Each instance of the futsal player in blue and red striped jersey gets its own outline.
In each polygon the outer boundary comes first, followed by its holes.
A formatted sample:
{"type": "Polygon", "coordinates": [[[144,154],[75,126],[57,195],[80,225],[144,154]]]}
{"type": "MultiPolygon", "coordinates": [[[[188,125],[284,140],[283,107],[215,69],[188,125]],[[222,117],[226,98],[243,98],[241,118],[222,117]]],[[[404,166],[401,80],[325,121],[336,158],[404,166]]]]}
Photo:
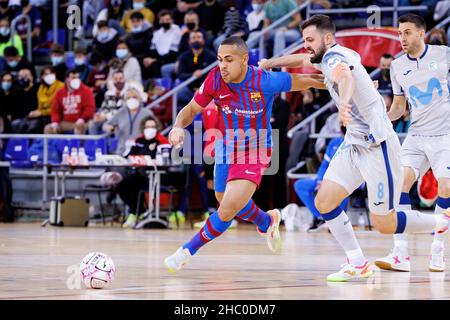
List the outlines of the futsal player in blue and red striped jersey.
{"type": "Polygon", "coordinates": [[[176,147],[184,142],[184,128],[192,122],[195,116],[212,101],[218,106],[219,113],[217,125],[221,138],[215,141],[215,187],[216,197],[220,204],[218,210],[209,217],[203,227],[193,238],[164,260],[165,265],[169,271],[174,272],[182,268],[198,249],[226,231],[235,216],[255,224],[259,233],[266,238],[270,251],[279,252],[281,242],[279,227],[281,216],[280,211],[276,209],[265,212],[257,207],[251,198],[261,182],[262,175],[271,160],[272,152],[272,135],[270,121],[274,96],[282,92],[305,90],[312,87],[324,89],[323,78],[318,75],[291,74],[284,72],[271,72],[248,65],[248,49],[244,41],[238,37],[230,37],[222,42],[218,50],[218,58],[219,66],[210,71],[202,86],[198,89],[190,103],[181,110],[169,135],[169,142],[176,147]]]}

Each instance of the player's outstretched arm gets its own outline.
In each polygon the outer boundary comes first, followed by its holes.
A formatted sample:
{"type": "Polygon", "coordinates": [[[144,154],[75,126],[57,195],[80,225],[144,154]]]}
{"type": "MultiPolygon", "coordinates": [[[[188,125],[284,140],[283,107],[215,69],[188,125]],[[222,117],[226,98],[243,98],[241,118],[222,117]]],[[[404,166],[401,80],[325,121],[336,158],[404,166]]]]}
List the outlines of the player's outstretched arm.
{"type": "Polygon", "coordinates": [[[313,66],[310,61],[309,54],[294,54],[270,59],[262,59],[258,64],[260,69],[271,70],[269,69],[276,68],[289,67],[293,68],[302,67],[311,67],[313,66]]]}
{"type": "Polygon", "coordinates": [[[398,95],[394,96],[393,102],[388,113],[388,116],[391,121],[394,121],[398,119],[404,114],[406,107],[406,100],[405,96],[396,96],[398,95]]]}
{"type": "Polygon", "coordinates": [[[352,119],[350,113],[352,107],[351,104],[351,98],[354,92],[355,88],[355,81],[348,65],[344,63],[339,63],[332,71],[332,80],[338,85],[339,95],[339,119],[341,123],[345,126],[350,123],[352,119]]]}
{"type": "Polygon", "coordinates": [[[184,131],[183,129],[192,123],[196,115],[202,111],[202,108],[193,98],[178,114],[175,122],[172,129],[169,134],[168,139],[169,137],[169,143],[177,148],[183,144],[184,138],[184,131]]]}
{"type": "Polygon", "coordinates": [[[324,76],[321,74],[290,74],[291,76],[291,80],[292,84],[291,87],[291,91],[301,91],[309,89],[309,88],[326,89],[326,87],[324,81],[324,76]]]}

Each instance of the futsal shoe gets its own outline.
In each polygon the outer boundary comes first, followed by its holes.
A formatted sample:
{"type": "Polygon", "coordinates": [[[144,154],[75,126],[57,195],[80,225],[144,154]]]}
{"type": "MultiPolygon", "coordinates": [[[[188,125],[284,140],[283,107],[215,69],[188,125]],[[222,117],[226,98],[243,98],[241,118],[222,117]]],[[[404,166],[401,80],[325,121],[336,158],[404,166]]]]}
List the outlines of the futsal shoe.
{"type": "Polygon", "coordinates": [[[189,260],[192,256],[187,248],[183,249],[181,246],[175,253],[165,259],[164,262],[165,267],[167,268],[169,272],[174,273],[180,270],[189,260]]]}
{"type": "Polygon", "coordinates": [[[381,258],[375,260],[374,264],[379,268],[385,270],[397,271],[404,272],[410,272],[411,268],[410,267],[410,257],[408,256],[405,257],[400,255],[394,254],[395,250],[394,250],[385,257],[381,258]]]}
{"type": "Polygon", "coordinates": [[[372,265],[367,261],[361,266],[357,266],[350,264],[347,259],[347,262],[341,266],[341,270],[328,276],[327,279],[328,282],[346,282],[350,280],[357,279],[364,279],[369,277],[373,275],[372,265]]]}
{"type": "Polygon", "coordinates": [[[122,228],[133,228],[136,223],[136,215],[131,213],[130,213],[127,218],[125,222],[122,226],[122,228]]]}
{"type": "Polygon", "coordinates": [[[271,216],[271,222],[266,232],[262,232],[257,226],[257,230],[260,235],[266,238],[267,244],[270,250],[275,253],[279,252],[281,245],[281,237],[279,229],[279,225],[281,221],[281,212],[277,209],[267,211],[267,213],[271,216]]]}

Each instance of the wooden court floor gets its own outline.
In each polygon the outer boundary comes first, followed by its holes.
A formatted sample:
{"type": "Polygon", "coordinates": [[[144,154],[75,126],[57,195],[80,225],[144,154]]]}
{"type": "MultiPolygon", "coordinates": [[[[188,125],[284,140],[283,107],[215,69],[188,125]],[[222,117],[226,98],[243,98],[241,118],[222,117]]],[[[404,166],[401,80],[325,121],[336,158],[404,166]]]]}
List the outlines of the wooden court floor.
{"type": "MultiPolygon", "coordinates": [[[[282,232],[283,242],[281,255],[274,255],[269,252],[263,239],[249,225],[239,225],[238,230],[229,230],[220,238],[203,248],[182,271],[175,275],[167,273],[162,264],[164,257],[172,253],[193,234],[194,230],[123,230],[119,227],[58,228],[29,223],[0,224],[0,299],[202,299],[391,299],[450,299],[450,276],[443,273],[428,273],[427,268],[429,246],[432,240],[431,235],[417,235],[410,238],[413,273],[396,273],[377,270],[375,276],[368,280],[342,284],[328,284],[325,280],[327,274],[336,271],[344,260],[341,250],[328,232],[309,234],[301,232],[282,232]],[[117,269],[116,278],[110,288],[99,290],[77,288],[76,269],[83,256],[92,251],[105,252],[112,257],[117,269]]],[[[392,238],[372,232],[358,232],[357,236],[367,256],[371,260],[388,252],[392,238]]]]}

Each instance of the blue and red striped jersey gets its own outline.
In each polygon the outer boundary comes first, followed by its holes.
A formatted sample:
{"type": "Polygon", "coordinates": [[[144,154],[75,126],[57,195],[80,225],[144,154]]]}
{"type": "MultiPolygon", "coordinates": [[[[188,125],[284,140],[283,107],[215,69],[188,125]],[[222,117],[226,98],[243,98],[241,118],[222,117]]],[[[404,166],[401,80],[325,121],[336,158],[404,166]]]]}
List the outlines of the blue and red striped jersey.
{"type": "MultiPolygon", "coordinates": [[[[259,69],[253,66],[249,66],[244,80],[240,83],[225,83],[221,76],[219,66],[210,71],[202,86],[195,93],[194,100],[202,107],[206,107],[213,99],[218,108],[218,118],[217,125],[223,137],[223,158],[230,162],[230,154],[234,155],[235,159],[244,156],[248,157],[249,150],[256,150],[260,149],[271,150],[272,144],[272,134],[270,122],[273,102],[276,95],[282,92],[291,91],[291,77],[289,73],[283,72],[272,72],[259,69]]],[[[216,161],[218,156],[216,147],[216,161]]]]}

